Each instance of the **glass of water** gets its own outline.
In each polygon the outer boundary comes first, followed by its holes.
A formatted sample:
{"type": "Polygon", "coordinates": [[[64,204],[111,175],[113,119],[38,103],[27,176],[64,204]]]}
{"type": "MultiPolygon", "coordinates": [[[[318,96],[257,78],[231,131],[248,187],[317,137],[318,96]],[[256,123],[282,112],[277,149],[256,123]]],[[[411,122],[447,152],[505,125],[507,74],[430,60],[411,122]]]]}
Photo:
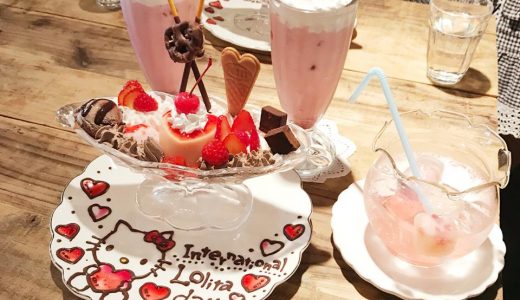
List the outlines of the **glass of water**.
{"type": "Polygon", "coordinates": [[[460,81],[468,69],[475,50],[485,30],[492,13],[493,5],[491,0],[430,0],[430,17],[429,38],[427,56],[427,75],[434,83],[442,85],[453,85],[460,81]]]}

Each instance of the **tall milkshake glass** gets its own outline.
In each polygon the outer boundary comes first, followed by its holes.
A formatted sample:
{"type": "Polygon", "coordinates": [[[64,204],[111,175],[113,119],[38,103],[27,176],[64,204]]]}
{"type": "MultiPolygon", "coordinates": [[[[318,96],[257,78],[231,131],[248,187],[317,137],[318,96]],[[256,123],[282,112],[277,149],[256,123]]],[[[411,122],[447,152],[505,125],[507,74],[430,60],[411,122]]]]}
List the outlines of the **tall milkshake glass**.
{"type": "MultiPolygon", "coordinates": [[[[121,6],[123,14],[127,27],[129,36],[139,64],[148,82],[153,90],[174,94],[178,92],[184,68],[184,63],[174,63],[169,56],[164,43],[164,31],[173,24],[174,20],[169,8],[168,1],[164,0],[121,0],[121,6]]],[[[175,0],[175,4],[179,13],[181,20],[192,21],[195,19],[197,1],[189,0],[175,0]]]]}
{"type": "Polygon", "coordinates": [[[307,164],[299,168],[299,172],[305,175],[311,175],[319,172],[328,167],[333,160],[335,151],[330,139],[314,127],[326,111],[332,99],[341,75],[353,32],[357,9],[357,0],[335,0],[331,1],[315,0],[271,0],[270,5],[271,40],[271,51],[273,68],[277,90],[282,108],[287,112],[290,120],[303,128],[307,129],[307,140],[311,150],[307,164]]]}

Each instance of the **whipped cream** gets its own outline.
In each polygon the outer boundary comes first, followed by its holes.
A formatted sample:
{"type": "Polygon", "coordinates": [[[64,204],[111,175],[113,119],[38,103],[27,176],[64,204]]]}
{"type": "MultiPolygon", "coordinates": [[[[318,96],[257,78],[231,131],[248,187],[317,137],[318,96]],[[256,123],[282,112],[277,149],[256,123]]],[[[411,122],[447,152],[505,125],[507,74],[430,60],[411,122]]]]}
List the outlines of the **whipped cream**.
{"type": "Polygon", "coordinates": [[[158,130],[160,125],[162,116],[168,111],[174,111],[175,107],[172,96],[165,94],[159,94],[152,92],[147,93],[156,100],[158,104],[158,108],[156,111],[146,112],[140,112],[124,106],[119,106],[123,114],[123,122],[129,126],[141,124],[145,124],[154,129],[158,130]]]}
{"type": "Polygon", "coordinates": [[[290,28],[308,28],[308,32],[336,32],[348,26],[353,27],[356,14],[357,0],[279,0],[277,1],[271,1],[272,10],[274,17],[278,18],[278,21],[284,24],[290,28]]]}
{"type": "Polygon", "coordinates": [[[177,113],[176,108],[172,109],[170,122],[171,122],[173,128],[178,129],[185,134],[189,134],[195,131],[199,130],[203,130],[208,120],[207,116],[207,112],[204,103],[200,102],[200,104],[197,112],[192,114],[177,113]]]}

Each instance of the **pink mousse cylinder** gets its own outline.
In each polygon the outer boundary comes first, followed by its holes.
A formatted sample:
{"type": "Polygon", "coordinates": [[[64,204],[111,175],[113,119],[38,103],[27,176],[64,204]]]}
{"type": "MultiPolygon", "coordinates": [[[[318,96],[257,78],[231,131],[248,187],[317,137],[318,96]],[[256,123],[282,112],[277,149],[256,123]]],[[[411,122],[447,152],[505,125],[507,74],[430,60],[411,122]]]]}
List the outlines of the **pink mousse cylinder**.
{"type": "MultiPolygon", "coordinates": [[[[126,24],[131,43],[137,58],[139,65],[152,89],[158,91],[175,94],[179,91],[180,84],[184,68],[184,64],[180,63],[174,63],[170,58],[164,44],[164,33],[167,28],[175,23],[167,1],[159,0],[121,0],[121,7],[126,24]]],[[[181,20],[193,21],[196,13],[196,1],[188,0],[176,0],[175,4],[181,20]]]]}
{"type": "Polygon", "coordinates": [[[271,0],[271,52],[273,68],[277,90],[281,105],[293,122],[306,129],[311,128],[323,115],[327,109],[332,99],[342,72],[346,57],[350,44],[357,12],[357,0],[350,1],[344,0],[335,1],[338,7],[319,7],[327,1],[317,0],[271,0]]]}

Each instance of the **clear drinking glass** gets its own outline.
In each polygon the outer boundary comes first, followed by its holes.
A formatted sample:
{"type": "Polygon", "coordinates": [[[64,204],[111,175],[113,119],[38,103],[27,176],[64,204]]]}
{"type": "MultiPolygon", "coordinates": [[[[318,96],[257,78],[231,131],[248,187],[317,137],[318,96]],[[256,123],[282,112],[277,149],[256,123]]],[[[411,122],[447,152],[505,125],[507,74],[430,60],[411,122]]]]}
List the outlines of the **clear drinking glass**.
{"type": "Polygon", "coordinates": [[[461,257],[476,249],[482,245],[496,221],[499,207],[499,188],[504,188],[508,183],[510,167],[510,154],[504,141],[498,134],[485,125],[472,123],[465,115],[444,111],[426,113],[420,110],[401,114],[401,119],[407,130],[409,140],[415,155],[421,178],[412,176],[400,143],[398,134],[392,120],[386,122],[374,140],[373,150],[379,153],[379,157],[369,170],[364,187],[364,199],[366,212],[372,229],[394,255],[412,264],[420,266],[432,266],[439,265],[450,259],[461,257]],[[432,208],[424,207],[417,193],[419,189],[432,208]]]}
{"type": "Polygon", "coordinates": [[[473,55],[482,36],[485,30],[492,13],[493,5],[491,0],[430,0],[430,19],[429,36],[427,60],[427,76],[435,83],[443,85],[453,85],[460,81],[468,69],[473,55]]]}
{"type": "MultiPolygon", "coordinates": [[[[174,94],[178,93],[185,64],[172,62],[164,43],[164,33],[166,29],[174,24],[174,19],[171,14],[168,2],[164,0],[121,0],[121,5],[122,11],[127,27],[129,36],[139,64],[148,82],[153,90],[174,94]]],[[[178,10],[181,20],[194,21],[196,12],[196,1],[186,0],[176,0],[175,4],[178,10]]]]}
{"type": "Polygon", "coordinates": [[[299,167],[298,171],[306,175],[315,174],[328,167],[334,158],[335,151],[330,139],[321,132],[315,126],[327,109],[332,99],[341,75],[350,44],[355,22],[358,2],[354,0],[344,6],[333,9],[328,8],[309,10],[290,6],[282,0],[270,0],[271,46],[272,63],[277,90],[281,105],[288,114],[290,121],[308,130],[308,149],[311,151],[307,165],[299,167]]]}

